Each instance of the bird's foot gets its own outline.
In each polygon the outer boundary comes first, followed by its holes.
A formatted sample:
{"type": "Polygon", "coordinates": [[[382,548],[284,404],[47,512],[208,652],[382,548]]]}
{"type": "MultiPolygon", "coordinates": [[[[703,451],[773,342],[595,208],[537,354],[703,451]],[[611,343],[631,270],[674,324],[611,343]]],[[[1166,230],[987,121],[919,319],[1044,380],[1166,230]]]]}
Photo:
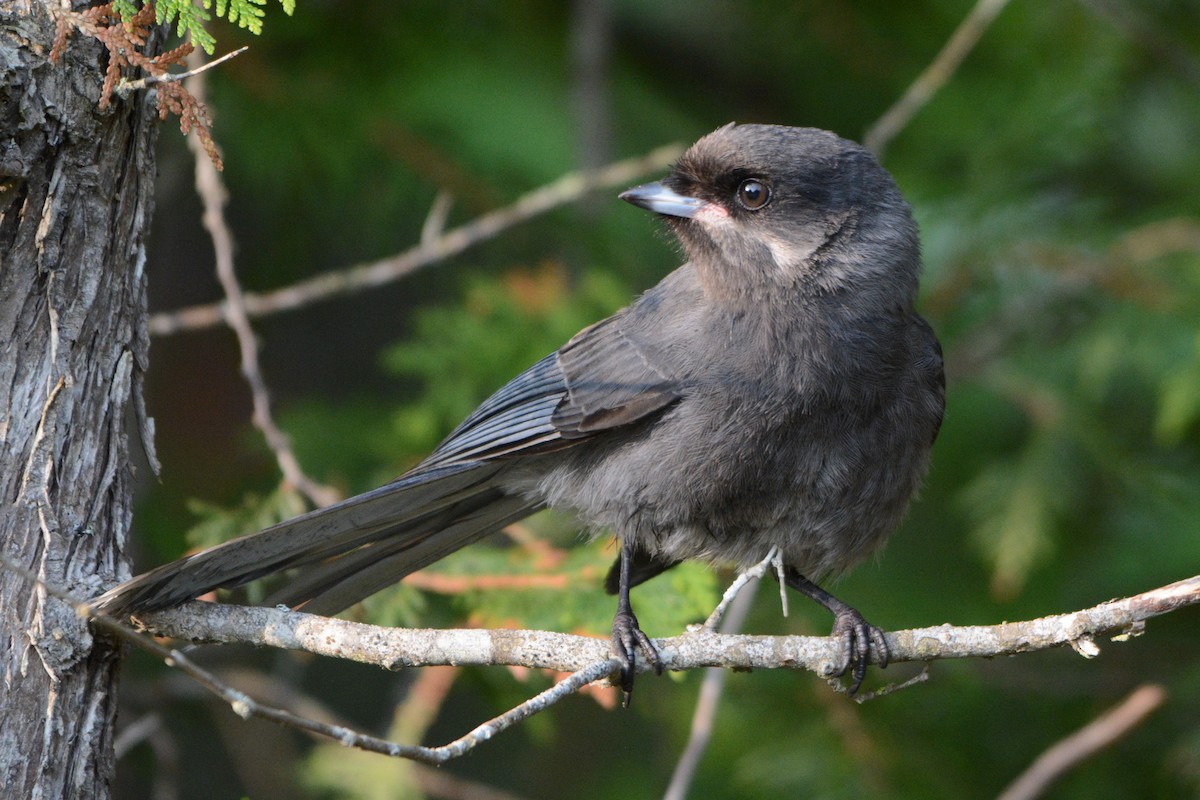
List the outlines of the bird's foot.
{"type": "Polygon", "coordinates": [[[614,654],[623,662],[620,672],[620,685],[622,692],[622,706],[628,708],[636,673],[636,654],[639,649],[647,661],[654,667],[656,674],[662,674],[662,664],[659,655],[652,642],[640,628],[636,616],[630,611],[618,611],[612,623],[612,642],[614,654]]]}
{"type": "Polygon", "coordinates": [[[882,630],[866,621],[860,612],[844,603],[834,611],[835,619],[831,636],[838,639],[839,645],[838,657],[832,674],[840,677],[849,671],[853,679],[849,692],[850,696],[856,694],[864,679],[870,658],[870,650],[874,648],[877,663],[882,667],[886,667],[889,661],[890,653],[882,630]]]}
{"type": "Polygon", "coordinates": [[[838,640],[838,653],[831,674],[840,677],[850,671],[853,681],[848,694],[855,695],[862,684],[870,658],[871,649],[875,649],[876,661],[881,667],[886,667],[890,658],[890,653],[882,630],[868,623],[859,611],[833,596],[789,566],[785,568],[783,579],[788,586],[804,594],[828,609],[835,616],[831,636],[838,640]]]}

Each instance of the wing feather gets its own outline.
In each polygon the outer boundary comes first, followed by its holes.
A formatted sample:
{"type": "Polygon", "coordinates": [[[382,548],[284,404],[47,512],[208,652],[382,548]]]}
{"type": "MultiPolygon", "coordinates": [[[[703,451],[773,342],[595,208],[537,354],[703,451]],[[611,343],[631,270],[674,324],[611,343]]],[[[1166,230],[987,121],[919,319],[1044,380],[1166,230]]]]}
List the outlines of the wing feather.
{"type": "Polygon", "coordinates": [[[558,359],[567,385],[567,395],[555,410],[551,421],[564,438],[580,438],[633,423],[675,402],[681,395],[679,384],[665,370],[650,361],[646,349],[627,336],[621,325],[624,315],[620,313],[583,330],[558,352],[558,359]]]}
{"type": "Polygon", "coordinates": [[[681,395],[678,383],[653,363],[646,350],[622,331],[622,322],[627,312],[621,312],[582,331],[558,351],[547,356],[500,389],[466,418],[420,466],[424,469],[547,451],[567,447],[596,434],[642,420],[675,402],[681,395]]]}

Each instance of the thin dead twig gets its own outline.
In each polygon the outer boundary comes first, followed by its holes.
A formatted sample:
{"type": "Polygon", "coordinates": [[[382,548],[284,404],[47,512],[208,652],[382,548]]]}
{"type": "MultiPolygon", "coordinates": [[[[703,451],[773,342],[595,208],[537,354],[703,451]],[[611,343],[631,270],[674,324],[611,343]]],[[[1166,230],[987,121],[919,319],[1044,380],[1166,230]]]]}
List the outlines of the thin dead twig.
{"type": "Polygon", "coordinates": [[[1042,795],[1052,784],[1077,765],[1128,733],[1165,702],[1166,692],[1160,685],[1147,684],[1138,688],[1120,703],[1080,729],[1057,743],[1040,755],[1027,770],[999,795],[998,800],[1031,800],[1042,795]]]}
{"type": "MultiPolygon", "coordinates": [[[[211,61],[201,64],[181,73],[171,73],[153,74],[134,80],[119,79],[113,91],[120,96],[126,96],[131,93],[154,84],[163,83],[180,82],[213,68],[247,51],[250,47],[244,46],[211,61]]],[[[194,62],[189,58],[189,64],[194,62]]]]}
{"type": "MultiPolygon", "coordinates": [[[[715,728],[715,719],[729,671],[708,667],[701,684],[690,728],[688,741],[676,765],[663,800],[684,800],[715,728]]],[[[721,633],[732,634],[739,633],[751,609],[763,575],[777,556],[777,549],[773,548],[766,559],[740,574],[727,591],[718,607],[724,615],[726,606],[729,612],[720,623],[721,633]],[[730,592],[736,595],[730,599],[730,592]]],[[[715,625],[710,625],[719,614],[715,610],[703,626],[711,630],[715,625]]]]}
{"type": "MultiPolygon", "coordinates": [[[[340,499],[338,493],[314,480],[305,473],[286,436],[277,426],[271,413],[270,394],[259,363],[257,340],[251,327],[245,301],[246,296],[236,276],[233,254],[234,246],[232,233],[225,219],[224,210],[228,195],[218,172],[203,145],[195,136],[187,140],[195,158],[196,189],[203,205],[203,223],[213,242],[217,276],[226,296],[224,320],[237,337],[241,359],[241,370],[251,391],[253,409],[252,420],[262,433],[285,479],[317,506],[328,505],[340,499]]],[[[187,89],[201,104],[205,100],[206,80],[202,70],[193,69],[187,89]]],[[[189,58],[189,64],[199,62],[194,52],[189,58]]]]}
{"type": "MultiPolygon", "coordinates": [[[[247,317],[255,318],[302,307],[318,301],[393,282],[419,269],[452,257],[518,224],[577,200],[595,190],[623,186],[652,171],[664,169],[683,152],[682,145],[671,144],[656,149],[642,156],[617,162],[598,170],[569,173],[546,185],[524,195],[511,205],[484,214],[465,224],[439,234],[396,256],[324,274],[271,292],[242,294],[242,303],[247,317]]],[[[166,335],[220,325],[231,312],[230,301],[219,302],[151,315],[149,328],[152,335],[166,335]]]]}
{"type": "Polygon", "coordinates": [[[934,59],[901,96],[865,133],[863,144],[881,159],[888,145],[916,114],[952,76],[1009,0],[979,0],[954,32],[934,59]]]}
{"type": "Polygon", "coordinates": [[[340,725],[332,725],[296,715],[286,710],[261,703],[223,683],[213,674],[193,662],[178,650],[163,647],[150,637],[138,633],[109,619],[92,617],[101,627],[159,656],[169,666],[178,668],[206,689],[227,703],[235,713],[245,719],[258,717],[337,741],[345,746],[431,764],[441,764],[465,754],[482,742],[545,709],[590,683],[608,676],[620,668],[620,662],[614,658],[601,661],[577,672],[527,701],[439,748],[398,743],[361,733],[340,725]]]}
{"type": "MultiPolygon", "coordinates": [[[[748,585],[752,584],[766,574],[767,569],[780,563],[780,550],[776,547],[772,547],[765,558],[758,563],[742,571],[729,586],[723,595],[721,600],[702,625],[702,629],[710,631],[716,630],[721,622],[722,618],[735,600],[748,585]]],[[[735,632],[737,628],[730,629],[723,625],[722,632],[735,632]]],[[[783,606],[783,615],[787,617],[787,607],[785,599],[783,606]]],[[[757,590],[755,589],[749,593],[753,596],[757,590]]]]}

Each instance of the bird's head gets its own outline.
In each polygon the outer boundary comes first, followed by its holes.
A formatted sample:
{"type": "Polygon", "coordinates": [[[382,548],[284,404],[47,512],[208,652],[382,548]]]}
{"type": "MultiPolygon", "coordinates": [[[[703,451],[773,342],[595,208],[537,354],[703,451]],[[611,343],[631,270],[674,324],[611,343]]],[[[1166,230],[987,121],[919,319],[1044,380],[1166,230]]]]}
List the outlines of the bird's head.
{"type": "Polygon", "coordinates": [[[812,297],[854,291],[908,305],[915,295],[919,260],[917,230],[909,208],[892,179],[866,148],[823,130],[769,125],[736,125],[731,123],[698,140],[678,161],[664,180],[624,191],[622,199],[659,214],[667,221],[709,292],[716,297],[751,299],[788,290],[812,297]]]}

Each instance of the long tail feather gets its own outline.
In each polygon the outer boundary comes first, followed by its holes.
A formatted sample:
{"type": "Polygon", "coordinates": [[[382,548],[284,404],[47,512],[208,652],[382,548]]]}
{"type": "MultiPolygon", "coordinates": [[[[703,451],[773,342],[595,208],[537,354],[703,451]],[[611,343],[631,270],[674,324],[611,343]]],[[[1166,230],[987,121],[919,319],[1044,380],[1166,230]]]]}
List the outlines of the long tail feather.
{"type": "Polygon", "coordinates": [[[137,610],[155,610],[173,606],[218,588],[232,588],[285,569],[313,565],[299,590],[287,590],[294,603],[312,599],[339,586],[336,598],[354,598],[335,608],[336,602],[323,602],[321,607],[339,610],[411,572],[536,510],[536,504],[518,497],[509,497],[498,488],[498,477],[506,467],[500,463],[481,464],[477,462],[413,472],[388,485],[157,568],[108,591],[91,602],[96,609],[113,614],[137,610]],[[386,556],[391,570],[389,580],[373,562],[386,556]],[[352,573],[366,569],[369,575],[360,581],[352,573]],[[353,585],[375,589],[349,591],[349,578],[353,585]],[[318,578],[326,570],[330,577],[318,578]]]}

